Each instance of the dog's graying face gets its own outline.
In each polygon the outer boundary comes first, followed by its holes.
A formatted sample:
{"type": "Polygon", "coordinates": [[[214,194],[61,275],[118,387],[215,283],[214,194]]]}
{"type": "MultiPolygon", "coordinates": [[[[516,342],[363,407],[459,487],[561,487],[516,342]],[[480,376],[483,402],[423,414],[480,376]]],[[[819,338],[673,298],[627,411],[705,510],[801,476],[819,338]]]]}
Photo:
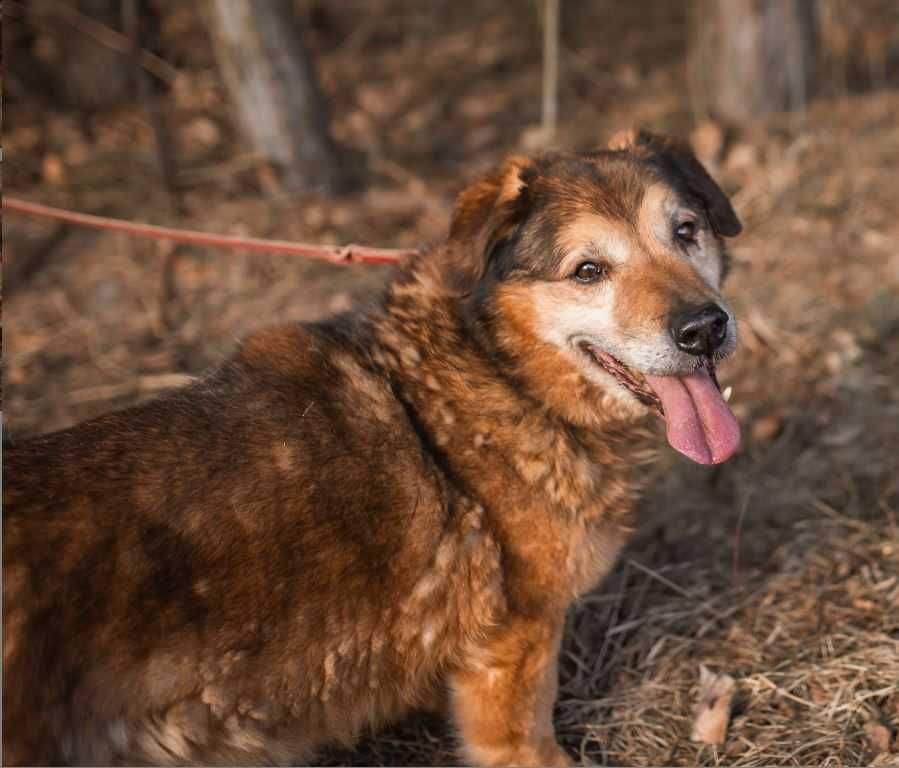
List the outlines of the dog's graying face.
{"type": "Polygon", "coordinates": [[[551,155],[534,159],[513,157],[490,177],[461,194],[450,237],[474,244],[460,278],[475,302],[488,309],[499,345],[515,356],[526,354],[553,358],[557,376],[573,367],[579,375],[638,415],[653,406],[665,414],[671,445],[701,463],[718,463],[732,454],[739,442],[739,429],[719,393],[713,367],[736,348],[736,320],[719,293],[727,265],[723,237],[738,235],[741,226],[727,198],[686,146],[644,132],[619,142],[609,150],[576,155],[551,155]]]}

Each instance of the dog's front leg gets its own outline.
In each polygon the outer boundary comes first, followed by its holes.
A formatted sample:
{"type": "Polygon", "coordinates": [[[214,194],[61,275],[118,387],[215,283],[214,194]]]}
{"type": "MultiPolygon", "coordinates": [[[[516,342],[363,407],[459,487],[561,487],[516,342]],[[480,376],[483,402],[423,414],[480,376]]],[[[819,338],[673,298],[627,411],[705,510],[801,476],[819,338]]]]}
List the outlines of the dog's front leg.
{"type": "Polygon", "coordinates": [[[483,660],[451,675],[455,722],[460,731],[465,759],[480,765],[567,766],[572,762],[556,741],[552,723],[552,713],[557,691],[557,661],[564,617],[556,616],[551,619],[519,618],[497,631],[497,635],[484,650],[483,660]]]}

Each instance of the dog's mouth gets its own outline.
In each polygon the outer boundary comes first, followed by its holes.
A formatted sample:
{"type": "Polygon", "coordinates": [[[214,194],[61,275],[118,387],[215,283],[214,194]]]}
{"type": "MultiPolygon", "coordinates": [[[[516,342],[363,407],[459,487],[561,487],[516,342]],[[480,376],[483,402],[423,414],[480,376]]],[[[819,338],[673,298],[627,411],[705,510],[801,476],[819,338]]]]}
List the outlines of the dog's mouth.
{"type": "Polygon", "coordinates": [[[683,375],[659,376],[641,373],[627,366],[610,354],[588,343],[584,348],[596,363],[626,389],[640,402],[658,412],[666,421],[666,434],[669,444],[676,450],[700,464],[716,464],[725,461],[735,453],[740,443],[740,427],[722,394],[716,375],[714,362],[710,360],[693,372],[683,375]]]}
{"type": "Polygon", "coordinates": [[[664,418],[664,409],[659,396],[649,387],[645,375],[627,366],[610,354],[592,345],[586,344],[584,348],[596,363],[614,378],[640,402],[653,409],[664,418]]]}

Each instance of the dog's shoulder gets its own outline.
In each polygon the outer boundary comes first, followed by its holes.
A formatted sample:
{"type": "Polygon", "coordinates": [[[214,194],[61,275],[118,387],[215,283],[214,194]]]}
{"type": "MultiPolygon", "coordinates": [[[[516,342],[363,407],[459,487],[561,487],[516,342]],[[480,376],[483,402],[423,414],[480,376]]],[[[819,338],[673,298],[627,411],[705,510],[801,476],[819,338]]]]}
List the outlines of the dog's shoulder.
{"type": "Polygon", "coordinates": [[[379,445],[408,442],[413,436],[405,407],[394,391],[391,377],[373,358],[372,351],[375,341],[364,316],[349,315],[321,324],[268,328],[247,337],[234,357],[219,375],[231,393],[231,407],[237,410],[236,419],[252,412],[255,423],[267,425],[271,434],[306,439],[317,433],[314,441],[366,445],[376,454],[379,445]]]}

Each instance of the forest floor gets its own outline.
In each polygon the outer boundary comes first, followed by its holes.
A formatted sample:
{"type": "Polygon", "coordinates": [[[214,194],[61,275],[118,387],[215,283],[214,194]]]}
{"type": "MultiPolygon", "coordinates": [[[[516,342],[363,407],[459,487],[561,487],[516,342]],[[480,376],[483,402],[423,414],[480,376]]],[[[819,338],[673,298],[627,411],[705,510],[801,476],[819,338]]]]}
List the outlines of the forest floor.
{"type": "MultiPolygon", "coordinates": [[[[734,268],[725,288],[739,318],[740,349],[720,374],[744,427],[745,445],[733,460],[710,471],[667,453],[642,508],[643,527],[607,581],[571,609],[562,656],[555,726],[573,756],[614,765],[899,765],[899,248],[899,91],[884,90],[814,102],[803,116],[767,118],[725,133],[695,119],[683,94],[683,20],[673,3],[616,4],[620,29],[600,23],[606,3],[598,1],[565,40],[559,146],[596,147],[618,129],[637,124],[691,136],[698,152],[731,194],[746,231],[733,245],[734,268]],[[737,695],[725,742],[720,748],[690,742],[701,664],[736,679],[737,695]]],[[[241,149],[227,116],[200,24],[189,4],[170,4],[162,34],[180,76],[162,104],[178,146],[181,223],[197,229],[318,242],[414,246],[442,237],[455,192],[504,154],[532,147],[539,115],[539,35],[536,21],[492,1],[465,15],[448,4],[431,15],[398,2],[394,16],[373,13],[358,0],[340,5],[347,17],[319,19],[307,41],[319,62],[338,140],[351,149],[360,188],[339,198],[285,199],[266,167],[241,149]]],[[[317,319],[373,300],[390,270],[371,266],[340,267],[288,257],[178,248],[4,215],[4,435],[19,439],[134,403],[187,380],[227,357],[239,337],[264,324],[317,319]]],[[[159,223],[175,222],[159,177],[151,133],[140,109],[107,107],[88,116],[53,108],[36,96],[18,94],[6,106],[4,192],[52,204],[159,223]]],[[[328,752],[326,762],[387,765],[453,763],[453,735],[442,719],[422,714],[366,739],[355,750],[328,752]]]]}

